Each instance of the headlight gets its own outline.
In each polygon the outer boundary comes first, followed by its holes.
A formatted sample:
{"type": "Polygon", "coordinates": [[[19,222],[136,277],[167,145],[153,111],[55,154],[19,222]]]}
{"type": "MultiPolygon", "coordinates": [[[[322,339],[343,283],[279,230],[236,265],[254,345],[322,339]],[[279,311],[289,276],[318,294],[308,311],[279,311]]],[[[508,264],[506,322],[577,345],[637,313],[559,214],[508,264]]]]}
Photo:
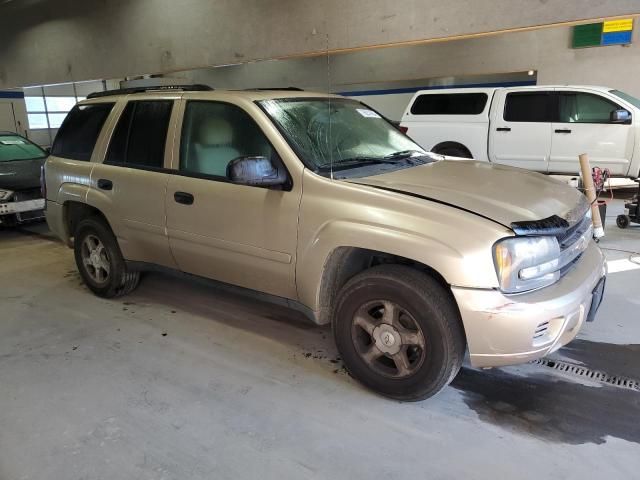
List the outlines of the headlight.
{"type": "Polygon", "coordinates": [[[0,200],[7,200],[13,195],[13,191],[6,190],[0,189],[0,200]]]}
{"type": "Polygon", "coordinates": [[[550,285],[559,280],[561,264],[559,244],[555,237],[545,236],[537,237],[510,237],[497,242],[494,246],[494,262],[501,289],[504,293],[516,293],[528,291],[550,285]]]}

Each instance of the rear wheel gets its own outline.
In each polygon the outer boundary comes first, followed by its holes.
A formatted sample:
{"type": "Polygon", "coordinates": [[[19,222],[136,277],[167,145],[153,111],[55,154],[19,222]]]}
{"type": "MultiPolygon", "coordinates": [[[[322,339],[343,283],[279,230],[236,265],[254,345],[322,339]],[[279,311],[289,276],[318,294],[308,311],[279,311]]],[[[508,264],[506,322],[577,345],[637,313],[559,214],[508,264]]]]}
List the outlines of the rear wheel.
{"type": "Polygon", "coordinates": [[[372,268],[352,278],[340,292],[333,321],[335,340],[346,366],[352,376],[374,391],[395,399],[410,401],[425,399],[439,392],[455,377],[461,366],[465,349],[465,340],[458,311],[449,293],[435,280],[419,271],[400,265],[385,265],[372,268]]]}
{"type": "Polygon", "coordinates": [[[109,298],[125,295],[131,292],[139,283],[139,272],[128,271],[115,237],[109,227],[99,217],[91,217],[81,221],[78,225],[74,237],[74,251],[77,268],[86,285],[98,296],[109,298]]]}
{"type": "Polygon", "coordinates": [[[471,159],[472,157],[471,153],[463,146],[449,145],[451,146],[446,146],[438,147],[434,148],[433,152],[442,155],[454,157],[466,158],[471,159]]]}

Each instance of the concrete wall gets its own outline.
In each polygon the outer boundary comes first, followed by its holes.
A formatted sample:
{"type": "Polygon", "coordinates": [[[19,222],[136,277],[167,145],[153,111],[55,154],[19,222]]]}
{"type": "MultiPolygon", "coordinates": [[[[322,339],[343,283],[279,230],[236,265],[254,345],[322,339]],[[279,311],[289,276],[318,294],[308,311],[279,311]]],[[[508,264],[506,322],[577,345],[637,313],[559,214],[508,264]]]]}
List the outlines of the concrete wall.
{"type": "MultiPolygon", "coordinates": [[[[536,71],[538,84],[586,84],[610,86],[640,97],[640,25],[636,25],[633,44],[625,47],[617,46],[576,49],[571,48],[572,29],[568,27],[556,27],[524,32],[507,33],[479,38],[418,45],[372,49],[321,57],[258,62],[236,66],[198,70],[182,73],[196,82],[209,84],[218,88],[240,88],[282,86],[297,86],[307,89],[338,92],[388,88],[409,83],[418,85],[474,83],[473,78],[498,79],[511,82],[514,72],[536,71]]],[[[395,103],[389,106],[389,99],[367,97],[367,102],[380,108],[393,119],[398,119],[398,112],[403,109],[395,103]]],[[[408,95],[399,95],[396,102],[408,102],[408,95]]]]}
{"type": "Polygon", "coordinates": [[[392,2],[385,0],[214,0],[83,0],[22,0],[0,3],[0,87],[33,85],[125,76],[144,73],[159,73],[203,66],[230,64],[254,60],[290,56],[392,43],[418,41],[586,19],[640,13],[639,0],[448,0],[407,0],[392,2]]]}

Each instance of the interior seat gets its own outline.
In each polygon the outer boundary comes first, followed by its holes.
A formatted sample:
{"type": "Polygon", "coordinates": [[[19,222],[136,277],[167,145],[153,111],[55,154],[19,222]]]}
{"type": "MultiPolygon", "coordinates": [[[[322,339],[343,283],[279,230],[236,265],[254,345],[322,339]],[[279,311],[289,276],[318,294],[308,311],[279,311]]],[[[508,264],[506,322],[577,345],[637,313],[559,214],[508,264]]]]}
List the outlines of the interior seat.
{"type": "Polygon", "coordinates": [[[189,164],[189,170],[205,174],[226,177],[227,167],[230,161],[240,156],[240,152],[233,146],[233,138],[234,132],[232,126],[227,120],[220,118],[207,118],[202,122],[198,128],[197,140],[194,144],[194,149],[192,153],[189,164]]]}

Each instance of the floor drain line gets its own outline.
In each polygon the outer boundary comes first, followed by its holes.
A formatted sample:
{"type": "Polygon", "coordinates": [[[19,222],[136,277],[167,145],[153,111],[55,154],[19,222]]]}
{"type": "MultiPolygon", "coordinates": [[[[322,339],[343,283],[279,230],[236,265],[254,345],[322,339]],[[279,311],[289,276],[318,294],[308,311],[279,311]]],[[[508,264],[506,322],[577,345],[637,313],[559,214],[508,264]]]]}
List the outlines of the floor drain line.
{"type": "Polygon", "coordinates": [[[613,386],[623,388],[629,389],[640,392],[640,381],[620,376],[610,375],[600,371],[594,370],[578,365],[566,362],[544,358],[530,362],[530,363],[547,367],[566,373],[586,378],[613,386]]]}

